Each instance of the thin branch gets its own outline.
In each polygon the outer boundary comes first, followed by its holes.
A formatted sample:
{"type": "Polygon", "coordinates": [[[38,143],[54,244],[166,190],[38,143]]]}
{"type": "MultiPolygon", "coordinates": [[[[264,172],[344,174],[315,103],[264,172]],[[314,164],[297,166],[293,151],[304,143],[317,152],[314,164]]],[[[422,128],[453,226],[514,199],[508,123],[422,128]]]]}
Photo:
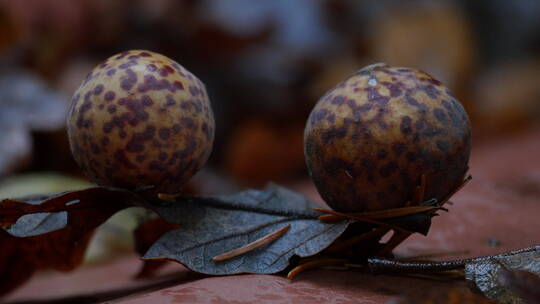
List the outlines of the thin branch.
{"type": "MultiPolygon", "coordinates": [[[[441,207],[433,206],[411,206],[413,207],[408,207],[388,209],[384,210],[367,212],[357,213],[348,213],[348,215],[352,216],[365,218],[373,220],[382,219],[386,219],[398,217],[415,214],[433,211],[441,210],[441,207]]],[[[348,217],[338,215],[334,214],[328,214],[319,216],[319,220],[326,222],[334,222],[341,221],[348,218],[348,217]]],[[[329,213],[321,210],[323,209],[317,209],[315,210],[327,213],[329,213]]]]}
{"type": "Polygon", "coordinates": [[[323,209],[319,208],[315,208],[316,211],[330,214],[338,216],[357,221],[372,224],[374,225],[386,227],[396,230],[396,231],[409,232],[409,231],[398,226],[391,224],[379,221],[353,215],[354,214],[349,214],[337,212],[332,210],[323,209]]]}
{"type": "Polygon", "coordinates": [[[536,251],[540,251],[540,246],[534,246],[490,256],[484,256],[472,258],[438,262],[426,261],[406,261],[381,258],[372,258],[368,259],[367,266],[371,272],[388,274],[405,273],[433,273],[454,270],[459,270],[464,268],[466,264],[481,262],[527,252],[536,251]]]}

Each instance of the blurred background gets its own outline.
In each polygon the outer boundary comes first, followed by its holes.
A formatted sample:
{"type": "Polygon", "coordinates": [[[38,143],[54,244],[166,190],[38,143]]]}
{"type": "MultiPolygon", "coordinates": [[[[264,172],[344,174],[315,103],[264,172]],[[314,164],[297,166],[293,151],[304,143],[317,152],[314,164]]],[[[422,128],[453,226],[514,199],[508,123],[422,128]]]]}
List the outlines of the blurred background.
{"type": "Polygon", "coordinates": [[[288,183],[307,178],[303,153],[303,130],[308,114],[320,96],[350,74],[364,66],[376,62],[420,68],[445,83],[465,106],[472,121],[475,144],[508,133],[519,132],[537,125],[540,117],[540,0],[415,1],[379,0],[275,0],[271,1],[221,0],[28,0],[22,1],[0,0],[0,198],[18,196],[32,192],[51,192],[87,185],[71,157],[64,125],[64,118],[70,97],[88,72],[99,62],[116,53],[131,49],[146,49],[158,52],[174,59],[196,75],[206,84],[216,116],[216,143],[208,165],[193,181],[189,191],[205,194],[230,191],[246,187],[260,187],[269,181],[288,183]]]}

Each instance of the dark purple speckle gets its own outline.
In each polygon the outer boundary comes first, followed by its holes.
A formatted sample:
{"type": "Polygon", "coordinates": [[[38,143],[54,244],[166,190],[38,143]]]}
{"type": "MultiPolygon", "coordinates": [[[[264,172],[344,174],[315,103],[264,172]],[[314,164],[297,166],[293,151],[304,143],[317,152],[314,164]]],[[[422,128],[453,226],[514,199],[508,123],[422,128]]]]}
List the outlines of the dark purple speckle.
{"type": "Polygon", "coordinates": [[[104,97],[105,101],[109,102],[113,100],[114,100],[115,96],[115,92],[111,91],[109,91],[105,93],[104,97]]]}
{"type": "Polygon", "coordinates": [[[114,114],[116,111],[117,110],[115,105],[109,105],[109,108],[108,106],[107,110],[110,114],[114,114]]]}
{"type": "Polygon", "coordinates": [[[157,70],[157,66],[153,64],[150,64],[146,66],[146,69],[151,72],[155,72],[157,70]]]}
{"type": "Polygon", "coordinates": [[[166,140],[170,137],[170,130],[166,128],[161,128],[159,131],[159,135],[161,139],[166,140]]]}
{"type": "Polygon", "coordinates": [[[142,98],[142,105],[146,107],[149,107],[153,105],[153,100],[147,95],[143,95],[142,98]]]}
{"type": "Polygon", "coordinates": [[[94,87],[93,93],[94,95],[98,95],[101,94],[104,88],[105,87],[101,84],[98,84],[98,85],[94,87]]]}

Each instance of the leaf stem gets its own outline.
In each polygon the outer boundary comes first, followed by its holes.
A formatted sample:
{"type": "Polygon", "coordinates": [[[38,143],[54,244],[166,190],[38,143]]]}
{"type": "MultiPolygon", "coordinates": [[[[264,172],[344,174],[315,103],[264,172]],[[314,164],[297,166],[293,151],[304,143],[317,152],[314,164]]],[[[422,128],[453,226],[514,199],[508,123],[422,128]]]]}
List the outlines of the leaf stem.
{"type": "MultiPolygon", "coordinates": [[[[426,212],[431,211],[435,211],[443,209],[443,208],[435,206],[414,206],[410,207],[396,208],[377,211],[364,212],[358,213],[348,213],[352,216],[362,217],[374,220],[381,219],[388,219],[396,217],[404,216],[426,212]]],[[[333,222],[340,221],[348,218],[334,214],[327,214],[319,216],[319,220],[326,222],[333,222]]],[[[316,209],[316,210],[327,213],[327,212],[322,209],[316,209]]]]}
{"type": "Polygon", "coordinates": [[[174,200],[173,202],[175,203],[192,202],[196,201],[196,203],[220,209],[253,212],[257,213],[281,216],[297,219],[318,219],[319,213],[307,211],[305,212],[293,210],[280,210],[274,209],[264,208],[231,202],[223,201],[215,198],[207,197],[182,197],[174,200]]]}

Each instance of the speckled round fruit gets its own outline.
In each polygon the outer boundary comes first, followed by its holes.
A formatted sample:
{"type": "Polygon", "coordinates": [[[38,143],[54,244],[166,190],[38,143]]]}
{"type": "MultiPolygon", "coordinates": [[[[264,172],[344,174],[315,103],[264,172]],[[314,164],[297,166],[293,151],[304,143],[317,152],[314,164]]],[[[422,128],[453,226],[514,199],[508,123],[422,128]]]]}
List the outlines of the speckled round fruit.
{"type": "Polygon", "coordinates": [[[461,184],[468,168],[471,132],[469,120],[463,107],[447,88],[428,74],[414,69],[376,64],[361,69],[329,91],[319,100],[309,117],[304,134],[304,144],[307,166],[318,191],[331,208],[345,212],[360,212],[402,207],[413,198],[413,193],[423,174],[427,179],[425,197],[442,199],[461,184]]]}
{"type": "Polygon", "coordinates": [[[74,158],[89,178],[98,184],[134,190],[147,188],[147,193],[178,193],[187,180],[195,174],[206,162],[211,152],[214,134],[214,117],[205,87],[201,81],[191,73],[171,59],[153,52],[140,50],[132,50],[115,55],[95,67],[82,83],[73,96],[67,120],[68,134],[71,148],[74,158]]]}

